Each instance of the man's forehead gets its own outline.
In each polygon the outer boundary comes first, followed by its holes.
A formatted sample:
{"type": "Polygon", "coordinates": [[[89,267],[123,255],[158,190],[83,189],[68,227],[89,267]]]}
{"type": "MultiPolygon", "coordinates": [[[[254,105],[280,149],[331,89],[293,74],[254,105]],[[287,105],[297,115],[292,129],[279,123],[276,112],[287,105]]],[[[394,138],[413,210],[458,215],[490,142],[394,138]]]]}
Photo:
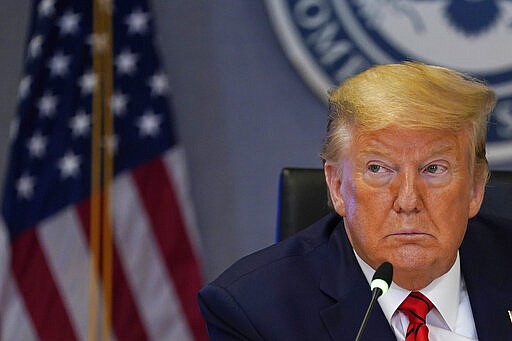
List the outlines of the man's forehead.
{"type": "MultiPolygon", "coordinates": [[[[387,154],[396,148],[392,145],[388,145],[384,143],[374,143],[370,142],[361,147],[358,153],[363,154],[387,154]]],[[[440,141],[439,145],[429,146],[428,150],[424,150],[430,154],[437,154],[448,153],[453,151],[457,151],[457,145],[455,144],[441,143],[440,141]]],[[[423,150],[426,149],[425,146],[413,144],[403,145],[401,149],[405,150],[412,149],[419,149],[423,150]]]]}
{"type": "Polygon", "coordinates": [[[396,152],[415,152],[419,151],[432,155],[447,153],[456,153],[465,149],[468,145],[462,132],[456,133],[448,131],[430,130],[414,130],[392,129],[385,129],[378,131],[361,133],[357,134],[352,142],[352,149],[357,151],[358,154],[388,154],[396,152]]]}

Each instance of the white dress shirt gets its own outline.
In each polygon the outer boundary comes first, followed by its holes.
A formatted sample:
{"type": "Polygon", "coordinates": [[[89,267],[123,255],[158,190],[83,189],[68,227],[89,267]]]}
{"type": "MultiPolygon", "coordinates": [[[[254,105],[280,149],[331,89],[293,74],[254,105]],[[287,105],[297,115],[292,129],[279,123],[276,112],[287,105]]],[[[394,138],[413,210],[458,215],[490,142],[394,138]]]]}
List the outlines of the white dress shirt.
{"type": "MultiPolygon", "coordinates": [[[[429,330],[429,341],[477,341],[478,339],[472,312],[468,295],[460,269],[459,253],[455,262],[447,273],[436,279],[421,291],[435,306],[427,315],[426,319],[429,330]]],[[[396,309],[411,292],[400,287],[393,282],[390,287],[389,291],[378,299],[380,306],[398,341],[404,341],[409,322],[407,316],[396,309]]],[[[358,262],[369,284],[375,271],[354,252],[358,262]]]]}

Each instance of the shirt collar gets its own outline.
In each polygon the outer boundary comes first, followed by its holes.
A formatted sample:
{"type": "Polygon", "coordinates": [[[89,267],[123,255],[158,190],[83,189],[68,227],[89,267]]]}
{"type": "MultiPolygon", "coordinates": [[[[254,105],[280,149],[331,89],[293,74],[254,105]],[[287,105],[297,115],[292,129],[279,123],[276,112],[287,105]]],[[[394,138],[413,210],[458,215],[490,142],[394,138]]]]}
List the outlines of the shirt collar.
{"type": "MultiPolygon", "coordinates": [[[[459,254],[457,253],[456,260],[448,272],[436,279],[423,289],[419,291],[429,298],[451,330],[455,329],[460,298],[461,278],[459,254]]],[[[387,320],[391,325],[391,319],[398,307],[409,294],[410,291],[399,287],[396,283],[392,282],[389,291],[378,299],[378,301],[387,320]]],[[[360,258],[358,254],[354,251],[357,260],[369,284],[375,271],[365,262],[360,258]]]]}

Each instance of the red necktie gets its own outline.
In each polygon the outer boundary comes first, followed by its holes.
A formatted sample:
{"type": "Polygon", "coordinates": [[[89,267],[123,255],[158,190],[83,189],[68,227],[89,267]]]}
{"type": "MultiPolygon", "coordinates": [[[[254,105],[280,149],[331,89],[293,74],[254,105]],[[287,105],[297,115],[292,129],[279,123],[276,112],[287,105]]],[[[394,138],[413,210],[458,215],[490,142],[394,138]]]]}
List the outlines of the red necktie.
{"type": "Polygon", "coordinates": [[[409,323],[406,336],[405,341],[428,341],[428,328],[426,325],[426,314],[433,308],[433,304],[425,296],[419,292],[411,292],[408,297],[404,300],[398,308],[398,310],[407,315],[409,319],[409,323]]]}

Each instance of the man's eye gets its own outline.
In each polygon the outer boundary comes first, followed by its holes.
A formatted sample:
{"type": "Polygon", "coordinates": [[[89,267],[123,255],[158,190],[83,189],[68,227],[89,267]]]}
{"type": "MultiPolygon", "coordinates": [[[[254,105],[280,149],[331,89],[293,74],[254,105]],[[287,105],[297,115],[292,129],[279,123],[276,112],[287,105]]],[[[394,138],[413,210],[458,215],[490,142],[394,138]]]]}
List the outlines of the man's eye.
{"type": "Polygon", "coordinates": [[[429,165],[423,170],[427,173],[432,174],[440,174],[446,171],[446,167],[436,164],[431,164],[433,165],[429,165]]]}
{"type": "Polygon", "coordinates": [[[429,165],[426,169],[427,172],[432,173],[436,173],[439,167],[436,165],[429,165]]]}
{"type": "Polygon", "coordinates": [[[379,165],[375,164],[371,164],[368,166],[368,170],[373,173],[378,173],[382,171],[383,169],[383,167],[379,165]]]}

